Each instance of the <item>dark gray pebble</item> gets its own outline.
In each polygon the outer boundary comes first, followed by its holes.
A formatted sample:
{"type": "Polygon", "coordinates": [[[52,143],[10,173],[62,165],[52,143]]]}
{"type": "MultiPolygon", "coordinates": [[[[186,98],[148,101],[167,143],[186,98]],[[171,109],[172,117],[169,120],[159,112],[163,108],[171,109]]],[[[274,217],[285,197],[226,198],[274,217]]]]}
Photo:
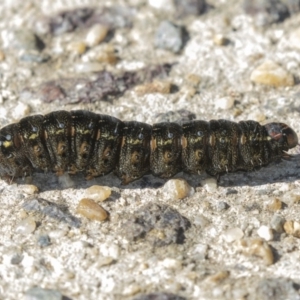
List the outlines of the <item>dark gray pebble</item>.
{"type": "Polygon", "coordinates": [[[50,18],[48,26],[49,26],[49,30],[52,34],[57,35],[73,31],[78,27],[83,27],[86,23],[92,16],[94,12],[95,11],[91,8],[78,8],[76,9],[62,12],[50,18]]]}
{"type": "Polygon", "coordinates": [[[265,26],[274,23],[281,22],[289,16],[289,12],[287,6],[283,4],[280,0],[244,0],[242,4],[244,11],[248,14],[252,16],[254,20],[256,25],[261,26],[265,26]]]}
{"type": "Polygon", "coordinates": [[[96,24],[102,24],[106,26],[111,29],[126,27],[130,27],[132,24],[132,20],[135,14],[135,10],[127,6],[119,6],[115,6],[107,7],[103,7],[98,9],[90,8],[77,8],[73,10],[64,11],[54,16],[43,22],[48,31],[55,35],[59,35],[67,32],[71,32],[79,28],[88,28],[96,24]]]}
{"type": "Polygon", "coordinates": [[[226,196],[230,195],[234,195],[238,194],[238,191],[235,189],[230,189],[230,188],[226,190],[226,196]]]}
{"type": "Polygon", "coordinates": [[[18,253],[16,254],[14,254],[11,259],[11,264],[16,265],[18,265],[23,259],[23,255],[22,255],[18,253]]]}
{"type": "Polygon", "coordinates": [[[162,246],[174,243],[180,244],[184,243],[185,237],[185,232],[190,226],[189,220],[181,215],[180,213],[166,205],[151,203],[140,208],[131,215],[128,216],[128,221],[124,223],[123,232],[127,239],[133,241],[143,238],[153,245],[158,246],[162,246]]]}
{"type": "Polygon", "coordinates": [[[62,207],[56,204],[41,198],[32,198],[34,199],[27,200],[23,205],[24,210],[29,211],[34,211],[39,212],[56,220],[66,223],[72,227],[74,227],[79,228],[81,224],[80,219],[79,219],[75,217],[70,214],[66,207],[62,207]]]}
{"type": "Polygon", "coordinates": [[[50,245],[51,243],[49,236],[47,234],[44,234],[39,236],[38,235],[37,242],[40,247],[46,247],[50,245]]]}
{"type": "Polygon", "coordinates": [[[63,298],[63,296],[59,291],[51,289],[45,289],[38,287],[33,287],[25,292],[24,299],[27,300],[62,300],[63,298]]]}
{"type": "Polygon", "coordinates": [[[255,290],[251,293],[247,299],[252,300],[288,300],[286,299],[300,300],[300,296],[298,292],[294,283],[290,280],[283,278],[267,278],[269,279],[264,279],[259,282],[255,290]]]}
{"type": "Polygon", "coordinates": [[[226,202],[222,201],[221,201],[217,204],[216,208],[218,212],[219,210],[219,212],[227,210],[229,207],[229,206],[226,202]]]}
{"type": "Polygon", "coordinates": [[[150,65],[136,71],[126,71],[119,75],[112,74],[111,72],[105,71],[98,72],[95,79],[91,80],[87,78],[65,78],[54,81],[49,81],[42,84],[36,89],[28,88],[22,91],[21,96],[25,100],[34,97],[38,98],[45,102],[60,101],[64,103],[71,103],[84,102],[88,103],[102,100],[104,101],[121,95],[129,89],[139,84],[153,81],[154,78],[158,78],[162,79],[167,77],[172,67],[172,64],[161,64],[159,65],[150,65]],[[80,85],[80,90],[76,87],[80,85]]]}
{"type": "Polygon", "coordinates": [[[199,15],[205,12],[206,5],[206,1],[204,0],[174,0],[174,4],[176,8],[176,13],[177,11],[178,16],[182,16],[182,17],[190,15],[199,15]]]}
{"type": "Polygon", "coordinates": [[[275,231],[279,233],[283,233],[284,232],[283,227],[284,222],[285,224],[285,219],[279,215],[275,214],[272,218],[270,222],[270,227],[275,230],[275,231]]]}
{"type": "Polygon", "coordinates": [[[179,296],[171,293],[162,293],[156,292],[158,293],[152,293],[138,296],[132,300],[185,300],[185,298],[179,296]]]}
{"type": "Polygon", "coordinates": [[[33,50],[40,51],[44,49],[45,45],[43,41],[36,35],[31,31],[27,29],[18,29],[20,30],[16,30],[11,34],[10,39],[10,46],[16,49],[21,50],[27,50],[25,51],[33,50]]]}
{"type": "Polygon", "coordinates": [[[49,61],[51,57],[47,54],[45,54],[34,52],[26,52],[19,57],[20,61],[22,61],[32,63],[34,62],[39,63],[43,63],[49,61]]]}
{"type": "Polygon", "coordinates": [[[175,53],[178,53],[182,48],[184,43],[183,38],[183,28],[172,23],[173,22],[166,21],[162,21],[159,26],[156,33],[155,38],[155,46],[159,48],[171,51],[175,53]]]}
{"type": "Polygon", "coordinates": [[[300,0],[282,0],[282,1],[287,7],[289,11],[289,12],[291,15],[296,14],[300,12],[300,0]]]}

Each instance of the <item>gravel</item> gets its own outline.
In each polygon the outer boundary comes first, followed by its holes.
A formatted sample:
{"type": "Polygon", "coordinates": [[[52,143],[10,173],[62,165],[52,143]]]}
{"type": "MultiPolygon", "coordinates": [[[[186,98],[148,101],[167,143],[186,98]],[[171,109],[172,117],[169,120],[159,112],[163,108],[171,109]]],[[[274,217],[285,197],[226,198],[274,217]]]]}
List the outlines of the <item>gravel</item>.
{"type": "MultiPolygon", "coordinates": [[[[113,174],[87,181],[83,175],[69,176],[68,183],[50,173],[36,173],[30,178],[0,180],[0,278],[0,299],[106,299],[110,300],[153,299],[299,299],[299,218],[300,212],[299,197],[299,146],[289,152],[296,157],[276,163],[250,173],[240,172],[222,175],[218,181],[205,174],[195,175],[178,173],[174,179],[184,182],[192,193],[187,192],[182,200],[172,198],[164,191],[165,180],[149,175],[123,187],[113,174]],[[108,186],[110,195],[101,205],[110,214],[106,222],[97,222],[81,217],[76,211],[79,201],[86,197],[86,189],[95,186],[108,186]]],[[[133,120],[150,123],[168,121],[183,122],[196,119],[228,119],[235,122],[251,119],[265,123],[276,121],[286,123],[300,134],[299,74],[300,70],[299,40],[300,6],[297,0],[238,0],[182,1],[170,0],[150,1],[138,0],[84,1],[74,0],[64,1],[4,0],[0,7],[0,121],[1,127],[32,114],[45,114],[58,109],[72,110],[81,109],[114,116],[127,121],[133,120]],[[161,23],[166,21],[172,32],[166,35],[163,49],[155,46],[156,33],[161,23]],[[86,46],[87,34],[99,26],[108,30],[94,32],[86,46]],[[138,86],[143,92],[135,92],[138,86]]]]}

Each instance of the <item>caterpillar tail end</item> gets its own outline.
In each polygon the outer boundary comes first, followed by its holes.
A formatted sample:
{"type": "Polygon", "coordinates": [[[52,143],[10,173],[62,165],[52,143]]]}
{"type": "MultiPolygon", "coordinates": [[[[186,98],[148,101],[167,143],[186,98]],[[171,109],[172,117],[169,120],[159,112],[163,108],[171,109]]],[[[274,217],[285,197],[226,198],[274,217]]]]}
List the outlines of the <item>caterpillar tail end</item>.
{"type": "Polygon", "coordinates": [[[277,141],[282,144],[287,146],[287,150],[296,147],[298,144],[298,137],[296,133],[292,128],[287,125],[283,123],[270,123],[265,125],[266,131],[267,129],[268,134],[272,139],[277,141]]]}

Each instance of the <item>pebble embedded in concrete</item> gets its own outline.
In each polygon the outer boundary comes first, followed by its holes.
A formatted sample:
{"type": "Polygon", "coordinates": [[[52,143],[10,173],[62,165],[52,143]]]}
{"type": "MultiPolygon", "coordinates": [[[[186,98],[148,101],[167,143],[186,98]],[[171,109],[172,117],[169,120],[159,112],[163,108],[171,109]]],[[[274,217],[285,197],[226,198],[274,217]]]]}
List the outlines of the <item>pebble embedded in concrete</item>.
{"type": "Polygon", "coordinates": [[[5,54],[1,49],[0,51],[0,62],[4,61],[5,59],[5,54]]]}
{"type": "Polygon", "coordinates": [[[86,50],[86,46],[84,42],[80,41],[74,41],[70,42],[67,46],[67,50],[74,53],[78,55],[80,55],[84,54],[86,50]]]}
{"type": "Polygon", "coordinates": [[[266,265],[270,265],[274,263],[274,256],[271,248],[268,244],[267,242],[262,239],[258,238],[254,238],[256,239],[248,239],[240,240],[239,244],[241,248],[241,249],[245,254],[257,256],[262,258],[264,261],[266,265]]]}
{"type": "Polygon", "coordinates": [[[221,282],[225,279],[229,277],[230,274],[228,270],[227,272],[226,270],[224,271],[220,271],[215,274],[208,276],[205,280],[205,282],[210,283],[212,283],[217,284],[221,282]]]}
{"type": "Polygon", "coordinates": [[[267,208],[271,211],[275,212],[281,210],[283,208],[283,204],[280,199],[276,198],[274,198],[274,200],[273,198],[267,206],[267,208]]]}
{"type": "Polygon", "coordinates": [[[93,47],[97,45],[103,41],[106,37],[108,33],[108,27],[101,24],[96,24],[90,28],[86,36],[86,40],[85,41],[87,46],[89,47],[93,47]]]}
{"type": "Polygon", "coordinates": [[[281,233],[285,230],[283,230],[283,225],[285,222],[284,218],[277,214],[274,214],[270,222],[270,227],[274,230],[279,233],[281,233]]]}
{"type": "Polygon", "coordinates": [[[22,102],[18,102],[18,103],[15,107],[12,113],[13,118],[16,120],[18,120],[28,115],[31,111],[31,107],[29,105],[22,102]]]}
{"type": "Polygon", "coordinates": [[[171,90],[171,83],[166,81],[161,81],[155,80],[151,83],[147,83],[135,87],[135,91],[139,97],[146,94],[153,93],[169,94],[171,90]]]}
{"type": "Polygon", "coordinates": [[[210,193],[214,193],[217,189],[217,179],[215,178],[208,178],[206,179],[202,181],[201,180],[201,184],[205,189],[206,191],[210,193]]]}
{"type": "Polygon", "coordinates": [[[183,31],[181,27],[176,25],[169,21],[164,21],[162,22],[161,22],[157,30],[155,37],[155,46],[162,49],[169,50],[175,53],[177,53],[182,49],[183,45],[183,31]]]}
{"type": "Polygon", "coordinates": [[[141,287],[137,284],[131,284],[127,286],[124,289],[122,294],[125,296],[132,296],[140,292],[141,291],[141,287]]]}
{"type": "Polygon", "coordinates": [[[231,228],[224,231],[222,235],[224,239],[227,243],[230,243],[241,239],[244,235],[243,231],[239,228],[235,227],[236,228],[231,228]]]}
{"type": "Polygon", "coordinates": [[[91,220],[102,221],[106,220],[108,217],[108,213],[99,205],[91,199],[85,198],[81,200],[80,201],[77,207],[77,213],[78,213],[91,220]]]}
{"type": "Polygon", "coordinates": [[[182,179],[169,179],[165,184],[163,188],[163,192],[170,198],[176,200],[183,199],[194,194],[194,188],[189,185],[186,180],[182,179]]]}
{"type": "Polygon", "coordinates": [[[52,289],[46,289],[39,287],[33,287],[26,291],[23,299],[26,300],[62,300],[63,298],[63,296],[60,291],[52,289]]]}
{"type": "Polygon", "coordinates": [[[269,60],[263,63],[257,67],[253,70],[250,76],[250,80],[255,83],[265,85],[278,87],[283,86],[293,86],[294,84],[294,79],[293,75],[288,72],[282,67],[273,61],[269,60]]]}
{"type": "Polygon", "coordinates": [[[224,110],[232,108],[234,104],[234,99],[231,97],[224,97],[217,99],[215,102],[215,107],[218,109],[219,108],[224,110]]]}
{"type": "Polygon", "coordinates": [[[33,232],[36,228],[36,223],[33,217],[30,216],[20,221],[16,228],[16,232],[23,235],[27,235],[33,232]]]}
{"type": "Polygon", "coordinates": [[[288,221],[286,221],[283,226],[284,230],[287,234],[292,235],[295,237],[300,238],[300,223],[296,221],[290,220],[288,221]]]}
{"type": "Polygon", "coordinates": [[[167,11],[171,11],[175,9],[174,8],[173,0],[148,0],[148,5],[156,9],[167,11]]]}
{"type": "Polygon", "coordinates": [[[288,44],[289,47],[294,49],[296,50],[300,50],[300,28],[297,28],[297,29],[291,32],[289,37],[288,44]]]}
{"type": "Polygon", "coordinates": [[[94,72],[98,72],[103,70],[103,65],[101,63],[93,62],[85,62],[81,63],[78,63],[74,64],[74,71],[78,73],[85,73],[94,72]]]}
{"type": "Polygon", "coordinates": [[[222,34],[216,34],[215,36],[214,34],[213,40],[214,44],[218,46],[226,46],[224,45],[228,44],[229,40],[222,34]]]}
{"type": "Polygon", "coordinates": [[[269,241],[273,240],[274,237],[272,229],[267,226],[264,225],[260,227],[259,228],[257,231],[258,235],[262,238],[267,241],[269,241]]]}
{"type": "Polygon", "coordinates": [[[29,195],[32,195],[38,193],[39,191],[38,187],[34,185],[28,184],[24,184],[26,185],[22,185],[21,188],[23,192],[29,195]]]}
{"type": "Polygon", "coordinates": [[[41,247],[46,247],[50,245],[51,243],[49,235],[45,234],[41,234],[43,235],[39,235],[37,238],[37,244],[41,247]]]}
{"type": "Polygon", "coordinates": [[[93,200],[97,202],[101,202],[106,200],[110,197],[111,193],[111,188],[107,186],[105,186],[93,185],[85,190],[84,193],[84,198],[88,198],[93,200]]]}

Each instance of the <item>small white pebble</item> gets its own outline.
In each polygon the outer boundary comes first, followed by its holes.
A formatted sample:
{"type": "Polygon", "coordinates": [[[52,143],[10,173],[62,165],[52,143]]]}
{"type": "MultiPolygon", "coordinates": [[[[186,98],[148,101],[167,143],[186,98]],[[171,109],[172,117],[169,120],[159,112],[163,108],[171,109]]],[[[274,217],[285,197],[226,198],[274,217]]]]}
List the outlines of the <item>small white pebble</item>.
{"type": "Polygon", "coordinates": [[[261,111],[260,110],[256,110],[252,112],[251,112],[248,117],[248,119],[250,119],[258,122],[262,122],[266,119],[266,115],[261,111]]]}
{"type": "Polygon", "coordinates": [[[182,264],[182,262],[178,260],[170,258],[166,258],[162,261],[162,265],[167,268],[172,269],[177,269],[179,270],[181,268],[182,264]]]}
{"type": "Polygon", "coordinates": [[[114,244],[113,244],[109,246],[108,251],[109,256],[113,257],[114,259],[118,259],[120,255],[120,249],[118,245],[114,244]]]}
{"type": "Polygon", "coordinates": [[[286,183],[282,183],[280,186],[279,190],[282,192],[286,192],[291,190],[291,188],[290,184],[286,183]]]}
{"type": "Polygon", "coordinates": [[[197,214],[199,215],[196,215],[194,220],[194,224],[202,228],[202,229],[206,227],[209,223],[209,220],[202,215],[201,214],[197,214]]]}
{"type": "Polygon", "coordinates": [[[38,193],[38,191],[39,191],[37,186],[29,184],[25,184],[24,186],[23,184],[21,188],[23,192],[30,195],[38,193]]]}
{"type": "Polygon", "coordinates": [[[269,60],[267,60],[255,69],[252,72],[250,76],[250,80],[255,83],[271,86],[292,86],[295,84],[293,75],[288,72],[283,68],[273,61],[269,60]]]}
{"type": "Polygon", "coordinates": [[[125,287],[123,291],[123,295],[126,296],[132,296],[140,292],[141,289],[139,285],[135,284],[131,284],[131,285],[125,287]]]}
{"type": "Polygon", "coordinates": [[[28,217],[19,222],[19,223],[16,228],[16,232],[23,235],[27,235],[33,232],[36,228],[36,223],[33,217],[28,217]]]}
{"type": "Polygon", "coordinates": [[[104,67],[103,66],[101,63],[93,62],[87,62],[83,63],[78,63],[74,65],[74,70],[78,73],[82,73],[97,72],[102,71],[104,67]]]}
{"type": "Polygon", "coordinates": [[[64,236],[68,233],[68,230],[64,229],[56,229],[58,230],[53,230],[48,233],[50,239],[54,241],[57,240],[58,240],[64,236]]]}
{"type": "Polygon", "coordinates": [[[223,236],[224,240],[228,243],[230,243],[237,240],[240,240],[244,235],[243,231],[239,228],[235,227],[237,228],[233,228],[227,229],[227,230],[223,232],[223,236]]]}
{"type": "Polygon", "coordinates": [[[107,266],[113,263],[114,261],[115,260],[111,257],[98,257],[97,260],[96,264],[97,268],[97,269],[103,267],[103,266],[107,266]]]}
{"type": "Polygon", "coordinates": [[[206,179],[202,181],[201,180],[201,185],[204,187],[207,192],[212,193],[216,192],[217,188],[217,179],[215,178],[208,178],[206,179]]]}
{"type": "Polygon", "coordinates": [[[207,254],[208,249],[208,245],[204,244],[198,244],[196,245],[195,246],[195,247],[193,251],[194,253],[199,255],[204,259],[207,254]]]}
{"type": "Polygon", "coordinates": [[[78,41],[72,41],[74,42],[70,42],[67,46],[67,50],[74,53],[78,55],[80,55],[84,53],[85,53],[86,49],[86,46],[84,42],[78,41]]]}
{"type": "Polygon", "coordinates": [[[234,99],[231,97],[222,97],[224,98],[220,98],[215,101],[215,107],[218,109],[219,108],[224,110],[232,108],[234,104],[234,99]]]}
{"type": "Polygon", "coordinates": [[[174,5],[172,0],[148,0],[148,4],[154,8],[157,9],[167,11],[171,11],[175,9],[174,5]]]}
{"type": "Polygon", "coordinates": [[[260,227],[257,231],[258,235],[262,238],[267,241],[269,241],[273,240],[273,236],[274,237],[272,229],[267,226],[264,225],[260,227]]]}
{"type": "Polygon", "coordinates": [[[219,33],[219,34],[214,35],[213,40],[214,44],[218,46],[222,46],[226,45],[227,41],[228,41],[226,37],[222,34],[219,33]]]}
{"type": "Polygon", "coordinates": [[[171,179],[167,181],[163,187],[163,190],[166,195],[170,198],[175,199],[173,200],[183,199],[194,194],[194,188],[189,185],[186,180],[182,179],[171,179]]]}
{"type": "Polygon", "coordinates": [[[19,217],[20,219],[24,219],[28,217],[28,215],[26,211],[22,209],[22,210],[19,211],[19,217]]]}
{"type": "Polygon", "coordinates": [[[106,37],[108,32],[108,28],[105,26],[100,24],[96,24],[90,28],[87,34],[85,42],[88,47],[93,47],[97,45],[103,41],[106,37]]]}
{"type": "Polygon", "coordinates": [[[297,50],[300,50],[300,28],[295,29],[297,30],[292,31],[289,37],[289,41],[288,39],[289,44],[288,44],[290,48],[293,48],[297,50]]]}
{"type": "Polygon", "coordinates": [[[28,115],[29,114],[31,110],[30,106],[24,103],[20,102],[19,102],[12,112],[12,116],[15,120],[19,120],[19,119],[24,117],[28,115]]]}
{"type": "Polygon", "coordinates": [[[108,257],[112,257],[114,259],[118,259],[120,255],[120,249],[118,245],[114,244],[102,244],[100,247],[100,251],[103,256],[108,257]]]}

